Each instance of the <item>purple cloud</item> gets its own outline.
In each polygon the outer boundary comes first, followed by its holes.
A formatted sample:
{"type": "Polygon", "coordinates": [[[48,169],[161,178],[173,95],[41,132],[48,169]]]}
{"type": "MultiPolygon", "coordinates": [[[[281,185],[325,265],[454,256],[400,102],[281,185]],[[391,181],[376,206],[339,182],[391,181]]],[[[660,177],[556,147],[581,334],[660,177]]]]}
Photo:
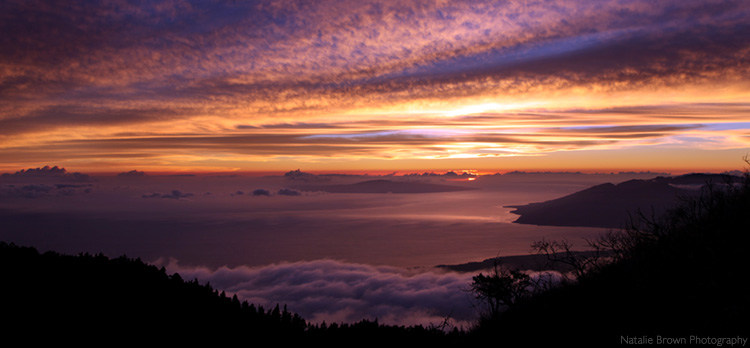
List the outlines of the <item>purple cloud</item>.
{"type": "Polygon", "coordinates": [[[300,191],[288,188],[280,188],[277,193],[278,195],[291,196],[297,196],[301,195],[301,192],[300,191]]]}
{"type": "Polygon", "coordinates": [[[194,196],[194,194],[192,193],[184,193],[179,190],[173,190],[169,193],[163,193],[165,194],[158,193],[146,194],[142,195],[142,198],[163,198],[170,199],[183,200],[194,196]]]}
{"type": "Polygon", "coordinates": [[[136,170],[132,170],[127,172],[122,172],[118,174],[118,177],[142,177],[146,176],[145,172],[136,170]]]}
{"type": "Polygon", "coordinates": [[[265,189],[256,189],[252,192],[253,196],[270,196],[270,191],[269,191],[265,189]]]}
{"type": "Polygon", "coordinates": [[[91,184],[57,184],[53,185],[43,184],[30,184],[20,185],[10,184],[0,188],[0,197],[23,198],[38,198],[48,196],[70,196],[82,193],[91,193],[93,189],[91,184]]]}
{"type": "Polygon", "coordinates": [[[2,174],[1,178],[49,178],[60,179],[66,181],[87,181],[90,179],[88,175],[77,172],[70,173],[64,168],[45,166],[41,168],[32,168],[19,170],[12,174],[8,173],[2,174]]]}

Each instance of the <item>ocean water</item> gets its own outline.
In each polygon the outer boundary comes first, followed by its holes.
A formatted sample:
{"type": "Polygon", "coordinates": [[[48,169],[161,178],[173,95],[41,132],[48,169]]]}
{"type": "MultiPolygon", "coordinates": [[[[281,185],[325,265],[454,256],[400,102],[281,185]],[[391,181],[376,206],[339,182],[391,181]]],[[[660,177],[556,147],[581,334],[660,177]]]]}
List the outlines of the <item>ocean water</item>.
{"type": "MultiPolygon", "coordinates": [[[[553,239],[566,238],[574,243],[600,233],[600,229],[520,225],[513,222],[517,216],[504,206],[547,200],[587,187],[584,183],[563,182],[538,184],[476,183],[451,183],[447,184],[473,185],[469,191],[409,194],[383,194],[300,192],[294,196],[278,194],[279,189],[290,185],[279,178],[157,178],[124,181],[113,178],[102,178],[61,194],[53,188],[33,196],[6,195],[0,202],[3,225],[0,231],[0,240],[68,253],[89,252],[118,256],[124,254],[148,260],[174,258],[186,265],[215,267],[226,266],[256,266],[273,263],[330,259],[351,262],[404,267],[425,267],[481,260],[499,255],[528,254],[531,243],[542,238],[553,239]],[[269,195],[252,193],[258,189],[268,191],[269,195]]],[[[6,184],[21,187],[32,185],[28,183],[6,184]]]]}

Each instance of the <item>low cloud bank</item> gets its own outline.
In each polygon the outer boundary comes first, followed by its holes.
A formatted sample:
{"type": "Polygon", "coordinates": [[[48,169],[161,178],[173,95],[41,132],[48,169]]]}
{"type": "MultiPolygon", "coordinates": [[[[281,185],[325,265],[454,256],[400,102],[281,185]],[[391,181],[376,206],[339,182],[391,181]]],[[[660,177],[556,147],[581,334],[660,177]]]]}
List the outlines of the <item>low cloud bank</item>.
{"type": "Polygon", "coordinates": [[[278,195],[293,196],[297,196],[301,195],[301,192],[293,189],[285,188],[281,188],[283,189],[279,189],[277,193],[278,195]]]}
{"type": "Polygon", "coordinates": [[[158,193],[146,194],[142,195],[142,198],[157,198],[176,199],[178,200],[187,199],[194,196],[194,194],[192,193],[184,193],[179,190],[173,190],[169,193],[158,193]]]}
{"type": "MultiPolygon", "coordinates": [[[[299,191],[294,189],[286,188],[280,188],[276,193],[276,195],[283,196],[299,196],[303,194],[299,191]]],[[[273,195],[271,191],[266,189],[255,189],[252,193],[253,196],[271,196],[273,195]]]]}
{"type": "Polygon", "coordinates": [[[253,196],[270,196],[270,191],[269,191],[265,189],[257,189],[252,192],[253,196]]]}
{"type": "Polygon", "coordinates": [[[451,326],[468,327],[476,318],[476,313],[472,305],[472,296],[465,291],[471,281],[472,274],[432,271],[414,271],[387,266],[376,266],[348,263],[330,260],[322,260],[276,264],[254,268],[246,267],[210,269],[182,267],[174,260],[157,260],[157,265],[166,267],[169,273],[178,273],[185,279],[198,279],[201,283],[210,282],[212,287],[237,295],[240,299],[269,308],[278,304],[286,304],[290,311],[298,313],[311,323],[354,322],[364,319],[378,319],[379,323],[397,325],[439,325],[449,316],[451,326]]]}
{"type": "Polygon", "coordinates": [[[309,183],[327,182],[330,181],[330,178],[317,175],[305,172],[303,172],[299,169],[292,171],[290,171],[284,174],[284,179],[291,181],[295,181],[309,183]]]}
{"type": "Polygon", "coordinates": [[[136,170],[132,170],[127,172],[122,172],[117,175],[119,177],[144,177],[146,176],[145,172],[136,170]]]}
{"type": "Polygon", "coordinates": [[[51,178],[68,181],[89,181],[90,179],[88,175],[77,172],[70,173],[64,168],[45,166],[41,168],[32,168],[19,170],[12,174],[10,173],[3,173],[0,177],[5,178],[51,178]]]}
{"type": "Polygon", "coordinates": [[[10,184],[8,185],[0,186],[0,197],[17,198],[37,198],[51,196],[70,196],[83,193],[91,193],[93,189],[91,184],[56,184],[52,185],[46,184],[32,184],[20,185],[10,184]]]}

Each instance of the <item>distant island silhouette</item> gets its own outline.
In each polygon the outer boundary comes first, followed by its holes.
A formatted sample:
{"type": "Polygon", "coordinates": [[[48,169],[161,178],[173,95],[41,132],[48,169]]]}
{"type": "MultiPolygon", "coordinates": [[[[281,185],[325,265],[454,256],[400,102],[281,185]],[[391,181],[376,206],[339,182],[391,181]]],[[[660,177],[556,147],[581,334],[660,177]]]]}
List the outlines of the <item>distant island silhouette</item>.
{"type": "Polygon", "coordinates": [[[303,191],[316,191],[332,193],[385,193],[404,194],[427,193],[450,192],[458,191],[473,190],[473,188],[451,185],[399,181],[383,180],[371,180],[352,184],[334,185],[298,185],[293,188],[303,191]]]}
{"type": "Polygon", "coordinates": [[[724,174],[687,174],[682,176],[668,177],[658,177],[647,180],[630,180],[617,184],[605,183],[559,198],[543,202],[520,205],[510,205],[505,208],[516,208],[510,212],[521,216],[514,223],[536,225],[617,228],[625,226],[631,217],[641,213],[650,216],[658,216],[679,203],[681,197],[695,196],[700,193],[701,188],[709,184],[720,185],[730,182],[740,182],[740,177],[724,174]]]}

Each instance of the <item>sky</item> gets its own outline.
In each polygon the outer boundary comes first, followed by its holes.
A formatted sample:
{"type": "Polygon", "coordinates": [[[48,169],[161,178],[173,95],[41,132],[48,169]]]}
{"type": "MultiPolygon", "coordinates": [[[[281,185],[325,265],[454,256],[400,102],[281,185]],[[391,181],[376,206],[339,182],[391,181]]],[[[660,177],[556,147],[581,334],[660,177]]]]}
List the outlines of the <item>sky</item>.
{"type": "Polygon", "coordinates": [[[0,172],[55,165],[74,171],[115,173],[135,169],[157,172],[202,171],[282,172],[299,168],[310,171],[369,171],[474,170],[485,172],[520,170],[605,170],[716,171],[742,169],[742,157],[750,152],[750,4],[746,1],[364,1],[177,1],[7,1],[0,5],[0,172]]]}

